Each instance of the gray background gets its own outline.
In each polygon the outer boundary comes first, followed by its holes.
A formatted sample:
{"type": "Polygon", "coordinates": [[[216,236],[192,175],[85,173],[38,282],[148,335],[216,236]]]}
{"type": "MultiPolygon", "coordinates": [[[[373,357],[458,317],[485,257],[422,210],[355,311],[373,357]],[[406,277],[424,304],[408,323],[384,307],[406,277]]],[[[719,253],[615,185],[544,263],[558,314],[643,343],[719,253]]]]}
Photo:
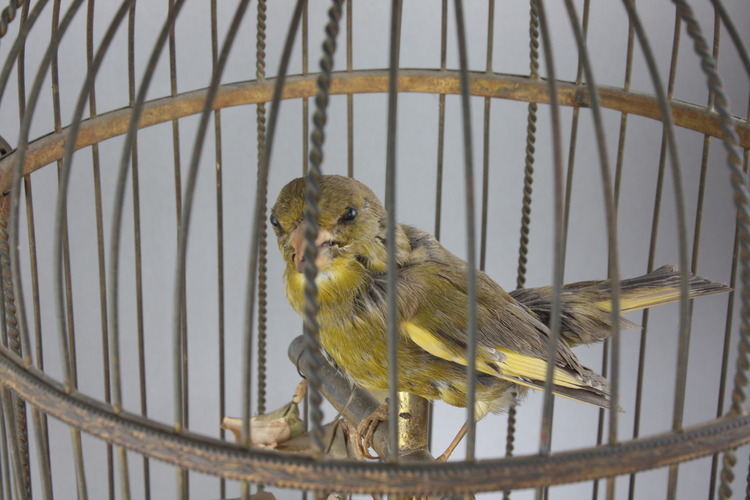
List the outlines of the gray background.
{"type": "MultiPolygon", "coordinates": [[[[174,170],[171,125],[167,123],[142,130],[138,135],[148,416],[169,425],[173,422],[171,336],[172,287],[176,249],[174,170]]],[[[219,436],[218,371],[215,139],[212,127],[206,138],[195,199],[188,257],[188,297],[190,430],[212,436],[219,436]]],[[[227,415],[240,416],[242,342],[248,255],[256,170],[255,106],[223,109],[221,129],[225,244],[227,415]]],[[[487,252],[486,272],[507,289],[515,287],[520,219],[527,104],[498,100],[491,102],[487,252]]],[[[103,400],[101,338],[91,153],[77,153],[70,187],[69,222],[80,391],[103,400]]],[[[431,231],[435,228],[438,97],[429,93],[399,96],[397,175],[397,219],[431,231]]],[[[661,139],[661,123],[631,115],[625,144],[619,216],[620,269],[623,276],[641,275],[646,270],[661,139]]],[[[580,112],[565,273],[566,282],[606,277],[607,245],[598,156],[590,110],[580,112]]],[[[695,302],[685,422],[686,426],[715,418],[727,297],[717,295],[695,302]]],[[[671,429],[676,357],[677,305],[653,310],[648,331],[641,436],[671,429]]],[[[701,274],[724,283],[730,279],[734,216],[723,147],[713,140],[709,153],[698,269],[701,274]]],[[[285,353],[289,342],[301,332],[301,323],[285,300],[281,283],[282,263],[272,240],[269,246],[268,351],[268,409],[287,403],[300,377],[285,353]]],[[[51,252],[57,183],[55,168],[49,165],[32,176],[46,372],[61,379],[56,335],[51,252]]],[[[552,275],[552,163],[549,107],[540,105],[527,287],[550,284],[552,275]]],[[[387,95],[373,94],[354,96],[354,175],[384,197],[387,95]]],[[[459,97],[447,96],[442,241],[454,254],[466,256],[463,161],[459,97]]],[[[619,2],[593,2],[589,30],[589,47],[597,84],[623,86],[628,18],[619,2]]],[[[129,186],[125,206],[120,297],[125,409],[140,412],[136,337],[132,194],[129,186]]],[[[208,86],[211,69],[209,2],[188,2],[176,25],[178,92],[208,86]]],[[[408,1],[404,4],[401,67],[435,68],[440,66],[440,1],[408,1]]],[[[496,2],[493,71],[515,74],[528,74],[528,3],[500,1],[496,2]]],[[[387,67],[390,2],[354,2],[354,69],[387,67]]],[[[271,168],[269,194],[272,203],[282,185],[302,173],[302,103],[283,102],[271,168]]],[[[62,123],[68,124],[85,75],[85,15],[81,11],[59,49],[62,123]]],[[[595,445],[599,413],[595,408],[557,398],[552,446],[555,452],[595,445]]],[[[96,84],[98,112],[102,113],[128,105],[127,35],[121,28],[105,60],[96,84]]],[[[642,2],[639,8],[664,81],[668,76],[675,10],[670,2],[642,2]]],[[[683,170],[689,239],[692,243],[703,142],[701,133],[676,130],[683,170]]],[[[563,5],[546,1],[558,78],[570,81],[576,78],[577,50],[563,5]]],[[[620,440],[632,438],[639,331],[623,332],[620,440]]],[[[705,79],[684,28],[678,60],[674,98],[704,105],[708,99],[705,79]]],[[[137,3],[135,61],[137,85],[167,10],[167,1],[137,3]]],[[[323,172],[346,173],[346,96],[331,98],[323,172]]],[[[69,434],[65,426],[50,420],[55,496],[68,499],[76,494],[69,434]]],[[[255,79],[255,28],[253,3],[233,49],[222,82],[255,79]]],[[[723,29],[719,67],[737,116],[745,116],[749,89],[736,52],[723,29]]],[[[668,169],[658,230],[655,265],[678,262],[673,183],[668,169]]],[[[485,71],[487,2],[466,1],[471,70],[485,71]]],[[[519,409],[516,454],[537,452],[542,396],[533,393],[519,409]]],[[[270,2],[268,17],[267,70],[270,77],[275,74],[293,2],[270,2]]],[[[115,174],[123,143],[119,136],[101,144],[105,242],[109,241],[115,174]]],[[[98,440],[84,435],[87,474],[91,498],[106,496],[105,446],[98,440]]],[[[478,457],[489,458],[504,455],[506,417],[491,415],[478,424],[478,457]]],[[[703,498],[708,495],[709,458],[680,466],[679,498],[703,498]]],[[[466,411],[436,403],[433,447],[439,454],[463,422],[466,411]]],[[[0,134],[15,145],[19,128],[16,80],[13,76],[0,107],[0,134]]],[[[47,8],[30,38],[27,55],[27,81],[31,81],[49,39],[51,8],[47,8]]],[[[327,3],[310,1],[310,71],[316,71],[327,3]]],[[[32,139],[54,130],[49,75],[32,124],[32,139]]],[[[153,496],[173,496],[176,475],[172,467],[151,461],[153,496]]],[[[477,191],[481,179],[483,98],[471,99],[477,191]]],[[[666,493],[666,469],[639,474],[635,494],[640,498],[666,493]]],[[[183,175],[189,162],[198,119],[194,116],[179,121],[183,175]]],[[[651,94],[654,90],[640,48],[636,44],[631,88],[651,94]]],[[[192,498],[218,497],[218,479],[191,473],[192,498]]],[[[168,56],[162,55],[148,99],[170,94],[168,56]]],[[[620,113],[604,110],[609,160],[615,165],[620,113]]],[[[115,1],[96,4],[96,42],[101,37],[116,7],[115,1]]],[[[552,488],[552,498],[590,496],[591,482],[552,488]]],[[[458,68],[453,5],[449,5],[448,69],[458,68]]],[[[141,458],[130,454],[131,487],[135,497],[143,497],[141,458]]],[[[711,40],[714,17],[707,2],[693,2],[706,37],[711,40]]],[[[737,0],[727,4],[741,33],[750,20],[747,6],[737,0]]],[[[601,369],[601,345],[576,350],[586,366],[601,369]]],[[[572,109],[561,109],[564,157],[570,148],[572,109]]],[[[235,2],[220,2],[219,41],[229,25],[235,2]]],[[[22,267],[28,283],[26,216],[21,214],[22,267]]],[[[298,37],[289,73],[301,73],[301,49],[298,37]]],[[[0,59],[5,61],[17,23],[0,46],[0,59]]],[[[335,68],[344,68],[344,28],[335,68]]],[[[740,478],[747,467],[745,448],[736,470],[740,478]]],[[[627,494],[626,477],[617,480],[618,497],[627,494]]],[[[227,496],[238,495],[238,485],[230,482],[227,496]]],[[[533,490],[515,493],[514,498],[532,498],[533,490]]],[[[280,498],[298,494],[274,489],[280,498]]],[[[640,323],[640,312],[627,317],[640,323]]],[[[464,457],[460,446],[453,459],[464,457]]],[[[327,420],[336,414],[328,407],[327,420]]]]}

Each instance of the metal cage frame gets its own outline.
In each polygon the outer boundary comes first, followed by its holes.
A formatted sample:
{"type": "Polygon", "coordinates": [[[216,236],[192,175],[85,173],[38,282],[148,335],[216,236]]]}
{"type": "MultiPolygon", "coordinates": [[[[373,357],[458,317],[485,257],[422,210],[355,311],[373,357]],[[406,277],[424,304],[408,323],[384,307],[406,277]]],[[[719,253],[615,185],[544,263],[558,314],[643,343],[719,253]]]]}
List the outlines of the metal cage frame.
{"type": "MultiPolygon", "coordinates": [[[[44,436],[43,418],[48,415],[72,427],[80,456],[80,431],[99,437],[118,448],[124,496],[129,497],[125,449],[178,466],[235,480],[313,490],[400,494],[470,493],[536,487],[629,474],[721,452],[725,452],[719,495],[729,497],[735,448],[750,441],[750,419],[745,408],[750,330],[750,209],[746,184],[750,123],[731,114],[710,46],[687,1],[674,0],[677,15],[687,28],[711,92],[707,107],[673,100],[662,80],[634,1],[623,0],[630,21],[630,55],[637,41],[648,66],[656,94],[596,84],[578,11],[572,0],[565,1],[581,60],[577,82],[557,81],[543,1],[531,0],[532,64],[527,77],[493,72],[490,61],[486,72],[468,71],[462,0],[454,0],[459,46],[460,69],[411,70],[399,68],[401,0],[393,0],[389,69],[354,70],[349,51],[347,70],[332,72],[344,1],[332,0],[320,72],[287,76],[289,57],[307,7],[305,0],[297,0],[278,74],[267,79],[260,32],[257,80],[224,84],[220,80],[235,36],[251,2],[239,0],[225,42],[213,38],[214,72],[209,88],[178,93],[174,84],[171,96],[146,101],[150,70],[132,97],[131,106],[97,115],[92,94],[97,73],[109,45],[134,8],[135,0],[123,0],[96,51],[89,33],[88,71],[71,124],[33,141],[29,137],[30,124],[48,69],[54,65],[58,43],[84,1],[74,0],[62,17],[27,98],[17,145],[0,151],[0,262],[7,345],[0,346],[0,377],[6,438],[14,475],[15,498],[30,498],[30,487],[26,422],[28,410],[37,436],[44,436]],[[198,164],[211,115],[231,106],[257,104],[264,131],[259,138],[259,169],[247,287],[248,296],[244,335],[248,369],[255,342],[256,300],[262,283],[268,172],[281,100],[302,99],[315,98],[308,173],[310,194],[309,221],[316,226],[316,185],[322,163],[326,108],[329,95],[353,95],[372,92],[389,94],[386,210],[393,215],[397,95],[408,92],[436,93],[443,107],[446,94],[462,96],[465,144],[470,145],[469,96],[529,102],[529,129],[536,121],[537,104],[548,104],[552,113],[557,217],[554,222],[556,252],[552,333],[558,336],[566,219],[560,107],[591,108],[601,162],[609,242],[609,276],[617,283],[618,276],[615,179],[607,155],[600,113],[604,108],[663,121],[671,174],[679,187],[681,170],[673,132],[679,126],[722,140],[737,207],[736,260],[738,283],[732,283],[742,303],[739,353],[732,391],[732,406],[725,415],[693,427],[683,428],[681,411],[676,410],[671,433],[621,442],[617,438],[617,411],[610,412],[608,444],[574,451],[552,452],[548,442],[541,438],[539,455],[473,461],[476,432],[470,411],[467,462],[436,464],[404,459],[373,463],[343,462],[249,448],[251,373],[243,373],[243,446],[186,431],[182,354],[186,247],[198,164]],[[189,164],[180,216],[179,248],[175,270],[173,320],[175,421],[171,427],[123,410],[118,347],[118,257],[125,188],[137,130],[159,123],[172,122],[192,114],[199,117],[199,132],[189,164]],[[66,211],[69,175],[75,151],[116,136],[126,138],[118,171],[107,286],[108,340],[112,382],[111,401],[97,401],[77,391],[65,310],[66,211]],[[55,281],[59,323],[56,327],[65,367],[64,380],[54,380],[35,364],[19,255],[19,214],[23,177],[58,161],[61,166],[55,242],[55,281]],[[544,64],[549,78],[539,77],[539,65],[544,64]],[[545,61],[538,60],[541,43],[545,61]]],[[[316,353],[315,289],[308,286],[304,337],[293,344],[289,354],[294,360],[302,355],[301,370],[309,377],[313,452],[321,450],[321,395],[340,405],[347,401],[348,388],[316,353]]],[[[2,14],[1,36],[22,6],[25,18],[0,73],[0,101],[29,32],[48,2],[11,1],[2,14]]],[[[684,206],[678,193],[680,268],[683,272],[678,370],[684,375],[690,318],[686,276],[690,267],[684,206]]],[[[471,148],[465,147],[469,268],[478,268],[471,148]]],[[[161,28],[147,67],[153,70],[162,52],[174,41],[174,24],[185,0],[170,1],[170,14],[161,28]]],[[[719,0],[711,0],[719,23],[728,30],[750,79],[750,60],[739,33],[719,0]]],[[[397,405],[391,405],[389,430],[382,429],[377,446],[385,458],[398,448],[397,405]]],[[[523,287],[526,265],[523,239],[528,233],[530,183],[525,201],[518,285],[523,287]]],[[[610,347],[614,402],[618,399],[619,336],[613,335],[610,347]]],[[[552,427],[551,383],[545,395],[542,436],[552,427]]],[[[344,416],[354,421],[363,417],[366,406],[349,408],[344,416]]],[[[39,469],[49,468],[44,443],[38,442],[39,469]]],[[[684,386],[677,385],[676,408],[684,406],[684,386]]],[[[613,318],[619,318],[618,290],[613,288],[613,318]]],[[[305,275],[310,285],[315,278],[314,258],[305,275]]],[[[390,276],[395,276],[394,248],[389,249],[390,276]]],[[[259,1],[258,23],[264,23],[265,1],[259,1]]],[[[389,327],[390,346],[396,346],[396,327],[389,327]]],[[[476,366],[469,367],[469,384],[476,384],[476,366]]],[[[46,498],[52,498],[49,477],[43,483],[46,498]]],[[[533,150],[526,175],[533,174],[533,150]]],[[[85,491],[85,476],[77,478],[85,491]]],[[[394,388],[389,397],[399,399],[394,388]]]]}

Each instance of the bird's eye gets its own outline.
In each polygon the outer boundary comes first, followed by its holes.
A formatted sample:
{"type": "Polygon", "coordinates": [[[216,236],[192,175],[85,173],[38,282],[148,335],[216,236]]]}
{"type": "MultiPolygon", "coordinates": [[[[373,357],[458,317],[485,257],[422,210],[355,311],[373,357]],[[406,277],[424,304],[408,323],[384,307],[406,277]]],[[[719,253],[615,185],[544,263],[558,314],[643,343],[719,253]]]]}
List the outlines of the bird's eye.
{"type": "Polygon", "coordinates": [[[273,226],[280,229],[282,227],[281,226],[278,220],[275,216],[276,215],[271,214],[269,218],[269,220],[272,226],[273,226]]]}
{"type": "Polygon", "coordinates": [[[356,217],[358,213],[356,209],[353,207],[348,207],[342,216],[340,220],[344,222],[349,222],[353,221],[356,217]]]}

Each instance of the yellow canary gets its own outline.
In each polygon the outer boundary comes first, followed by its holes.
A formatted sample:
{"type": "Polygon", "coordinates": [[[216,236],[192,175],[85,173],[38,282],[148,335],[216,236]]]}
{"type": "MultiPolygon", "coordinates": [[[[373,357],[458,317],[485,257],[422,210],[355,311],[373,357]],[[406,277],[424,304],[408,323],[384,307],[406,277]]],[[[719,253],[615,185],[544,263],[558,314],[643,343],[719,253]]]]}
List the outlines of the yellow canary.
{"type": "MultiPolygon", "coordinates": [[[[386,210],[368,187],[351,178],[333,175],[321,177],[316,264],[319,270],[316,280],[320,310],[318,315],[320,342],[340,368],[354,382],[368,389],[388,390],[386,271],[386,210]]],[[[412,226],[398,224],[396,236],[399,389],[430,399],[441,399],[454,406],[467,405],[467,263],[446,250],[433,236],[412,226]]],[[[479,419],[488,412],[500,412],[529,388],[543,389],[547,372],[548,326],[552,292],[550,287],[522,289],[509,294],[484,273],[477,271],[477,361],[476,414],[479,419]]],[[[567,284],[562,291],[562,333],[554,363],[554,393],[604,407],[609,407],[607,380],[581,364],[570,347],[600,341],[611,333],[610,283],[604,280],[567,284]]],[[[303,220],[305,179],[292,180],[281,191],[269,217],[286,263],[284,278],[288,300],[298,313],[303,313],[305,280],[303,274],[304,224],[303,220]]],[[[674,266],[665,266],[646,275],[621,281],[621,311],[631,311],[679,300],[679,274],[674,266]]],[[[690,298],[728,290],[728,286],[695,276],[690,278],[690,298]]],[[[635,326],[623,318],[622,326],[635,326]]]]}

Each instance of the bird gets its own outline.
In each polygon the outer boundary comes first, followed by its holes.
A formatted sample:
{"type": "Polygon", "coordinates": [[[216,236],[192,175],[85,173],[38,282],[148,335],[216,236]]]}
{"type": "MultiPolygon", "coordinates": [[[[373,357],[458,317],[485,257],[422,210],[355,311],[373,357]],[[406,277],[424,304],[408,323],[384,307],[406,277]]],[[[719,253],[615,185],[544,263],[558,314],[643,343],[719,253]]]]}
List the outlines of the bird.
{"type": "MultiPolygon", "coordinates": [[[[350,381],[370,390],[388,391],[387,211],[372,190],[354,178],[323,174],[319,179],[318,229],[315,250],[318,336],[321,347],[350,381]]],[[[467,380],[468,306],[467,262],[447,250],[434,236],[409,224],[395,225],[396,305],[398,336],[398,390],[465,408],[467,404],[467,380]]],[[[481,270],[476,270],[476,366],[475,419],[480,419],[489,413],[501,413],[524,398],[529,389],[543,390],[547,376],[553,287],[522,288],[509,293],[481,270]]],[[[561,297],[561,330],[554,360],[552,393],[604,408],[611,408],[608,379],[581,364],[572,347],[602,341],[612,334],[611,281],[601,280],[563,285],[561,297]]],[[[296,178],[282,188],[269,216],[285,266],[283,274],[287,299],[296,312],[303,315],[305,304],[305,178],[296,178]]],[[[676,301],[680,296],[680,274],[675,266],[664,266],[642,276],[620,281],[620,311],[624,313],[676,301]]],[[[728,291],[730,287],[692,274],[689,280],[689,298],[728,291]]],[[[445,461],[466,432],[466,423],[441,458],[445,461]]],[[[638,326],[622,317],[619,325],[625,329],[638,326]]]]}

